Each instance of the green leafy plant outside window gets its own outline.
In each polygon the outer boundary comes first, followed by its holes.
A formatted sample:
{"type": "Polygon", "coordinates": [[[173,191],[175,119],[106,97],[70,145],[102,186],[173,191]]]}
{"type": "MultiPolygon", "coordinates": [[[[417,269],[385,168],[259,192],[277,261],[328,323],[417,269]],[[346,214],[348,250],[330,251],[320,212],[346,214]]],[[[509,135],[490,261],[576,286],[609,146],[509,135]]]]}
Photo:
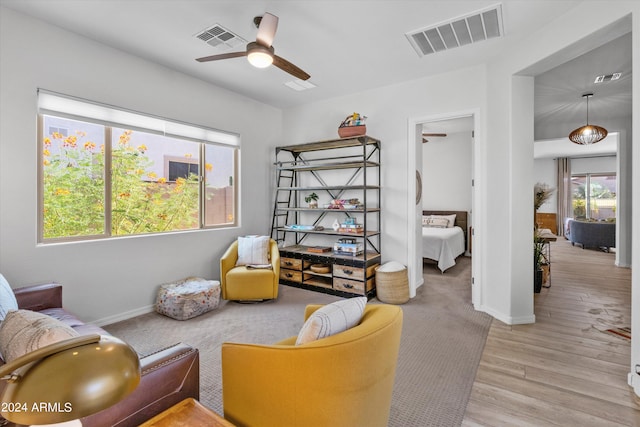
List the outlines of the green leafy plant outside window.
{"type": "MultiPolygon", "coordinates": [[[[198,228],[199,185],[197,176],[191,173],[186,177],[177,178],[175,182],[167,182],[165,178],[157,176],[149,169],[153,162],[145,153],[147,148],[143,145],[135,145],[134,134],[131,130],[124,130],[112,147],[111,188],[111,235],[123,235],[198,228]]],[[[44,239],[105,234],[105,144],[97,144],[87,139],[84,131],[76,131],[67,137],[56,132],[45,137],[43,143],[43,235],[44,239]]]]}

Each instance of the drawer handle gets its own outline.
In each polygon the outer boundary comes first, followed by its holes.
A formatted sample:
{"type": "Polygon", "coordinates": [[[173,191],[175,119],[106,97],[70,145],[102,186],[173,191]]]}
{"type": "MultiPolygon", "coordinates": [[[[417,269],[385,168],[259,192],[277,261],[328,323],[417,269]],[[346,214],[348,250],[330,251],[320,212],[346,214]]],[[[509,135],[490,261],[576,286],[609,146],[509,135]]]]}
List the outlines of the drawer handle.
{"type": "Polygon", "coordinates": [[[293,274],[289,273],[285,273],[285,275],[288,279],[289,278],[293,277],[293,274]]]}
{"type": "Polygon", "coordinates": [[[354,287],[354,285],[348,284],[343,284],[344,287],[348,289],[353,289],[354,287]]]}
{"type": "Polygon", "coordinates": [[[288,266],[293,266],[293,262],[289,261],[285,261],[285,265],[288,266]]]}
{"type": "Polygon", "coordinates": [[[351,270],[342,269],[343,273],[348,275],[352,275],[354,272],[351,270]]]}

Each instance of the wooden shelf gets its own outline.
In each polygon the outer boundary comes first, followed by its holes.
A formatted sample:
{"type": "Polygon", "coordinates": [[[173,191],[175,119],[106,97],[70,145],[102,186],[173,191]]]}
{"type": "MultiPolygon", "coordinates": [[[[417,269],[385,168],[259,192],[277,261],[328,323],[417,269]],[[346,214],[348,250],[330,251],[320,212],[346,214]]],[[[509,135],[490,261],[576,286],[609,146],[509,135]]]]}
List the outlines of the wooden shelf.
{"type": "Polygon", "coordinates": [[[321,141],[287,146],[276,147],[276,154],[280,151],[287,151],[293,153],[299,153],[331,149],[354,147],[372,144],[379,145],[381,141],[366,135],[362,136],[321,141]]]}
{"type": "Polygon", "coordinates": [[[375,294],[375,268],[380,262],[381,225],[380,190],[380,141],[367,135],[295,145],[276,147],[276,194],[272,219],[271,236],[280,246],[281,265],[280,284],[346,297],[365,296],[372,298],[375,294]],[[358,209],[311,208],[301,205],[301,192],[328,192],[332,199],[346,199],[359,197],[358,209]],[[335,254],[331,252],[309,252],[309,246],[326,246],[332,248],[337,239],[330,243],[327,237],[352,238],[361,244],[364,251],[358,256],[335,254]],[[340,218],[356,220],[365,231],[354,233],[335,231],[329,223],[340,218]],[[309,266],[317,263],[332,267],[329,273],[317,273],[310,270],[309,266]],[[287,227],[295,224],[322,225],[323,229],[294,229],[287,227]],[[307,240],[319,242],[306,246],[307,240]],[[317,152],[307,156],[306,152],[317,152]]]}

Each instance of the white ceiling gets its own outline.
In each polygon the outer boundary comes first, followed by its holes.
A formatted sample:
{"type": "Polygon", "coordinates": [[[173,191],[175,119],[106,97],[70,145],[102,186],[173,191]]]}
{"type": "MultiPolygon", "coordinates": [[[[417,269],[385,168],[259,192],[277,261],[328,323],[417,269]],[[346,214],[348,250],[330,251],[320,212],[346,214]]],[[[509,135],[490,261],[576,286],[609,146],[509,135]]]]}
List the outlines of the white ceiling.
{"type": "MultiPolygon", "coordinates": [[[[277,107],[284,108],[446,72],[483,63],[511,47],[516,47],[521,40],[545,25],[551,16],[561,15],[581,2],[577,0],[502,0],[505,36],[422,57],[418,56],[405,37],[405,33],[468,14],[496,4],[495,0],[440,1],[432,0],[398,0],[376,1],[352,0],[296,0],[282,1],[226,0],[0,0],[0,4],[116,48],[277,107]],[[319,87],[299,93],[283,85],[293,77],[276,68],[257,69],[249,65],[244,57],[205,63],[196,62],[195,58],[216,54],[216,50],[193,36],[214,24],[219,24],[250,41],[255,40],[256,30],[252,18],[267,11],[280,17],[274,44],[276,53],[311,74],[310,81],[319,87]]],[[[536,115],[559,118],[564,112],[561,104],[571,101],[565,113],[576,114],[584,84],[582,79],[574,79],[576,67],[585,72],[583,62],[571,66],[572,72],[564,72],[560,69],[549,71],[540,86],[548,95],[536,97],[536,115]],[[566,97],[556,96],[559,89],[566,97]]],[[[630,53],[627,65],[630,81],[630,53]]],[[[608,64],[620,58],[606,58],[608,64]]]]}

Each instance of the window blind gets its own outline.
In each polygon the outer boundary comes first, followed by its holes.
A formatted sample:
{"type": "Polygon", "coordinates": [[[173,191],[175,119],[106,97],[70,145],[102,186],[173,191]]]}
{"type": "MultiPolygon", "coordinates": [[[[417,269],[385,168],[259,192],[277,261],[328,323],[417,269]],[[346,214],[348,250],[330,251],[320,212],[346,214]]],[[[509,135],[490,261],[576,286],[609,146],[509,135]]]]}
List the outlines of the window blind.
{"type": "Polygon", "coordinates": [[[235,146],[240,146],[240,137],[236,134],[196,125],[167,119],[107,105],[56,93],[42,89],[38,89],[38,107],[40,114],[50,112],[65,116],[71,119],[90,120],[100,124],[142,130],[167,136],[187,139],[196,141],[235,146]]]}

